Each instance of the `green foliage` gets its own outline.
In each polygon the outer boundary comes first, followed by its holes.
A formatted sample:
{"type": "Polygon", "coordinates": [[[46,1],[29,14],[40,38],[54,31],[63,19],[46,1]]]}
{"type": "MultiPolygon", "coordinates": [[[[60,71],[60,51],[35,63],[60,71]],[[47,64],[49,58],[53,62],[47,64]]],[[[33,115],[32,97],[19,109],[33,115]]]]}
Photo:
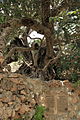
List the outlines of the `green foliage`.
{"type": "Polygon", "coordinates": [[[44,114],[45,108],[42,106],[37,106],[36,109],[35,114],[33,118],[33,120],[45,120],[43,116],[44,114]]]}
{"type": "MultiPolygon", "coordinates": [[[[52,24],[54,36],[54,40],[56,40],[55,46],[58,45],[62,53],[64,52],[59,60],[59,61],[56,67],[56,73],[58,77],[58,78],[63,79],[68,79],[72,81],[73,82],[77,82],[79,80],[80,62],[80,33],[79,35],[80,31],[80,8],[79,10],[76,6],[75,9],[72,5],[73,8],[69,8],[66,12],[66,10],[61,11],[59,15],[54,17],[50,15],[49,22],[52,24]],[[67,50],[61,49],[63,47],[67,48],[67,50]],[[55,29],[56,28],[58,29],[55,29]]],[[[41,4],[41,0],[1,0],[4,2],[0,2],[0,23],[4,23],[9,20],[13,18],[29,17],[31,17],[35,19],[41,23],[42,14],[41,4]]],[[[53,4],[57,7],[61,1],[62,0],[54,0],[54,3],[51,4],[53,4]]],[[[15,31],[14,34],[18,34],[18,36],[21,32],[22,34],[22,30],[20,33],[19,29],[17,30],[13,30],[15,31]],[[17,32],[18,30],[18,33],[17,32]]],[[[6,37],[7,41],[10,36],[10,40],[12,36],[10,33],[7,39],[6,37]]],[[[39,43],[42,41],[38,40],[35,40],[35,42],[39,43]]],[[[22,57],[21,55],[19,59],[22,59],[22,57]]],[[[80,0],[76,0],[78,1],[80,0]]],[[[14,35],[13,36],[14,38],[14,35]]]]}
{"type": "Polygon", "coordinates": [[[0,4],[0,8],[4,11],[3,16],[4,16],[8,19],[7,20],[9,19],[16,18],[27,17],[25,16],[32,17],[39,18],[40,14],[39,16],[40,12],[40,7],[41,9],[40,1],[38,0],[3,0],[2,4],[1,2],[0,4]]]}
{"type": "Polygon", "coordinates": [[[50,17],[49,20],[49,22],[53,22],[54,21],[54,17],[50,17]]]}
{"type": "MultiPolygon", "coordinates": [[[[44,116],[43,118],[44,115],[45,107],[41,106],[37,106],[35,111],[35,115],[33,116],[32,120],[45,120],[44,116]]],[[[20,118],[18,119],[14,119],[17,120],[28,120],[29,119],[28,115],[24,115],[20,118]]]]}
{"type": "Polygon", "coordinates": [[[76,82],[72,85],[75,87],[80,87],[80,80],[76,82]]]}
{"type": "Polygon", "coordinates": [[[61,80],[67,79],[71,81],[72,82],[77,82],[79,80],[80,62],[80,40],[79,42],[80,36],[79,32],[80,24],[80,20],[79,22],[80,16],[80,10],[75,8],[74,10],[68,11],[64,11],[59,14],[59,16],[55,16],[54,18],[54,22],[57,23],[58,23],[58,27],[56,31],[55,29],[55,34],[60,41],[59,44],[60,50],[62,50],[62,54],[63,53],[59,60],[59,61],[56,66],[56,70],[57,78],[59,79],[63,79],[61,80]],[[62,42],[61,43],[61,38],[64,41],[62,42]],[[63,46],[63,50],[62,48],[63,46]]]}
{"type": "Polygon", "coordinates": [[[0,23],[1,23],[5,22],[5,18],[1,13],[0,18],[0,23]]]}
{"type": "Polygon", "coordinates": [[[76,9],[72,11],[62,11],[59,15],[54,17],[55,18],[51,17],[50,20],[50,21],[54,20],[54,23],[58,24],[58,27],[56,31],[55,29],[55,36],[56,34],[58,38],[62,36],[65,36],[62,38],[66,39],[63,41],[66,43],[70,43],[72,39],[74,40],[75,39],[79,39],[80,35],[77,35],[79,31],[80,25],[80,20],[79,22],[80,16],[80,9],[76,9]],[[73,35],[76,34],[75,36],[73,35]]]}
{"type": "Polygon", "coordinates": [[[75,73],[71,73],[71,77],[73,83],[74,82],[78,81],[78,75],[75,71],[75,73]]]}
{"type": "Polygon", "coordinates": [[[71,15],[75,14],[76,15],[79,11],[80,13],[80,10],[76,9],[75,11],[71,11],[67,13],[67,15],[71,15]]]}
{"type": "Polygon", "coordinates": [[[79,73],[80,69],[80,48],[76,47],[78,46],[72,45],[74,46],[70,45],[70,47],[68,44],[68,49],[67,54],[65,50],[65,53],[66,55],[63,54],[60,59],[58,64],[57,65],[57,74],[60,79],[67,79],[71,81],[72,82],[77,82],[78,81],[80,76],[79,77],[80,71],[79,73]],[[71,48],[70,52],[69,53],[69,48],[71,48]]]}
{"type": "Polygon", "coordinates": [[[41,40],[40,39],[36,39],[35,41],[34,39],[34,42],[40,44],[41,42],[41,40]]]}

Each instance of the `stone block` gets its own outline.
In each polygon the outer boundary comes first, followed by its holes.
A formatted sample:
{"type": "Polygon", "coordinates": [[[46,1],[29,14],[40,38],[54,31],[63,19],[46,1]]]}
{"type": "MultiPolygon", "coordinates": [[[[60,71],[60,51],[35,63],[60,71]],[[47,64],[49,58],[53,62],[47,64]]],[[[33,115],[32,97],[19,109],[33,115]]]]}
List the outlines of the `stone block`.
{"type": "Polygon", "coordinates": [[[57,101],[57,113],[61,113],[59,114],[66,113],[68,110],[68,97],[66,96],[58,96],[57,101]]]}

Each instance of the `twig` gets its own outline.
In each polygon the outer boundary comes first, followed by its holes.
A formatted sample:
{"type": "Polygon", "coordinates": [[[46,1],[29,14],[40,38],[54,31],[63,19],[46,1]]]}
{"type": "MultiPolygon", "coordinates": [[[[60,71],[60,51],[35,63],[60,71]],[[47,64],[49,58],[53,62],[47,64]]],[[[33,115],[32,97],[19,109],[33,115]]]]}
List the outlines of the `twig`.
{"type": "Polygon", "coordinates": [[[51,64],[57,63],[56,62],[61,55],[61,52],[59,52],[57,56],[54,58],[54,57],[46,64],[42,70],[43,71],[45,71],[47,67],[51,64]]]}

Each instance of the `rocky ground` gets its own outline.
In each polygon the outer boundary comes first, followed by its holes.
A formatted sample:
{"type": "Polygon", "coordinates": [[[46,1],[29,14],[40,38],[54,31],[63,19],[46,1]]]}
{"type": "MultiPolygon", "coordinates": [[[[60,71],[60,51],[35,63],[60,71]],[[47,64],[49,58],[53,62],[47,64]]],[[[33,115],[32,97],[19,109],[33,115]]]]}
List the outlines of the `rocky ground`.
{"type": "Polygon", "coordinates": [[[44,116],[46,120],[80,120],[80,87],[76,88],[74,88],[72,84],[67,80],[63,82],[54,80],[47,82],[42,81],[38,79],[34,79],[24,76],[26,75],[22,75],[15,73],[0,73],[0,120],[16,120],[20,118],[23,120],[34,120],[32,119],[35,113],[35,109],[37,105],[45,106],[46,110],[45,111],[44,116]]]}

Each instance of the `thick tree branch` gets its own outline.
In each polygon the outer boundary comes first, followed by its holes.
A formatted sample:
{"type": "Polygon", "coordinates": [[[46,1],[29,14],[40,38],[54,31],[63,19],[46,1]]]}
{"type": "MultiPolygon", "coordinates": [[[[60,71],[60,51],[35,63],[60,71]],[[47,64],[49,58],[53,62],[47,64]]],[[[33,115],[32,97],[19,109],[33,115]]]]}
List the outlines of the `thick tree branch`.
{"type": "MultiPolygon", "coordinates": [[[[8,34],[12,32],[12,30],[14,30],[17,26],[17,28],[21,26],[26,26],[31,28],[29,29],[35,30],[40,33],[44,34],[44,36],[46,37],[46,41],[47,45],[46,43],[47,47],[47,57],[50,58],[54,55],[51,53],[53,53],[51,48],[53,47],[50,46],[50,42],[52,46],[53,44],[51,42],[53,38],[52,37],[51,30],[47,27],[34,20],[30,18],[23,18],[21,19],[14,19],[7,22],[9,22],[9,26],[11,27],[6,27],[10,29],[11,29],[8,34]]],[[[4,29],[6,29],[5,27],[4,29]]]]}
{"type": "Polygon", "coordinates": [[[54,57],[46,64],[42,70],[43,71],[47,70],[45,69],[48,68],[49,65],[52,64],[56,63],[59,58],[60,58],[61,54],[61,52],[59,52],[57,56],[54,58],[54,57]]]}

